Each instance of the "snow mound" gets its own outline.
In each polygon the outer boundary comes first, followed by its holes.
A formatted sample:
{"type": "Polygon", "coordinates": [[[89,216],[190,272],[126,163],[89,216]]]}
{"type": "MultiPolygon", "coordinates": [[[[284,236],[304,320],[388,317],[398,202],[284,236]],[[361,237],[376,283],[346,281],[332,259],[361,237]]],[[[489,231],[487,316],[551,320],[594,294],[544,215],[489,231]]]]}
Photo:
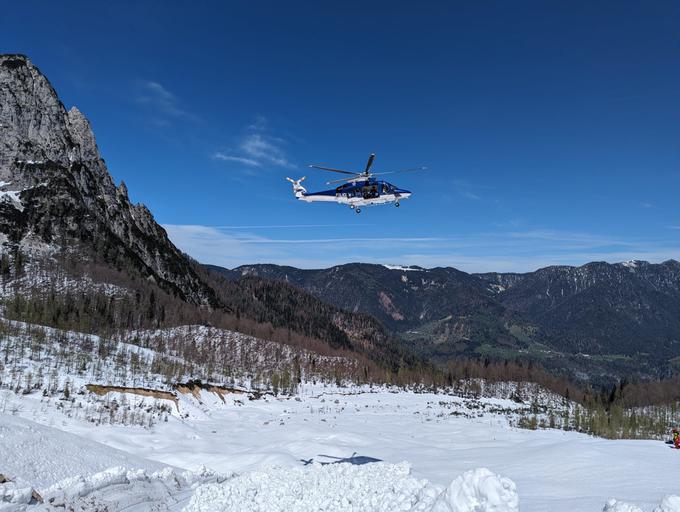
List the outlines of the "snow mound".
{"type": "Polygon", "coordinates": [[[615,499],[608,500],[603,509],[603,512],[644,512],[640,508],[636,506],[629,503],[618,501],[615,499]]]}
{"type": "Polygon", "coordinates": [[[23,509],[22,505],[27,505],[33,501],[33,489],[14,482],[7,482],[0,485],[0,511],[18,511],[23,509]]]}
{"type": "Polygon", "coordinates": [[[179,473],[170,467],[151,473],[141,469],[132,471],[122,467],[115,467],[90,475],[78,475],[67,478],[48,488],[40,495],[31,488],[18,483],[8,482],[0,485],[0,512],[23,512],[29,510],[58,509],[83,511],[90,510],[114,511],[123,510],[167,510],[170,505],[180,505],[187,500],[193,489],[202,484],[222,481],[225,477],[204,468],[197,472],[186,471],[179,473]]]}
{"type": "Polygon", "coordinates": [[[674,495],[671,495],[664,497],[659,507],[653,510],[655,512],[680,512],[680,496],[674,495]]]}
{"type": "MultiPolygon", "coordinates": [[[[615,499],[609,499],[603,508],[603,512],[643,512],[643,510],[637,506],[629,503],[618,501],[615,499]]],[[[669,495],[664,497],[659,506],[654,508],[653,512],[680,512],[680,496],[674,495],[669,495]]]]}
{"type": "Polygon", "coordinates": [[[514,483],[483,468],[467,472],[455,479],[446,491],[424,479],[419,479],[411,475],[411,467],[407,462],[398,464],[378,463],[359,465],[340,463],[325,465],[316,464],[300,468],[272,467],[239,475],[219,484],[209,484],[198,487],[184,512],[235,511],[243,512],[314,511],[355,512],[389,511],[454,512],[519,512],[519,500],[514,483]]]}
{"type": "MultiPolygon", "coordinates": [[[[174,491],[189,488],[197,482],[215,481],[219,475],[207,470],[196,473],[192,472],[177,473],[173,468],[167,467],[162,470],[151,473],[141,469],[135,470],[129,470],[123,467],[114,467],[91,475],[78,475],[65,479],[49,488],[44,492],[44,496],[52,503],[63,504],[73,503],[78,498],[89,496],[94,496],[103,501],[107,498],[111,488],[123,487],[128,499],[143,489],[143,502],[147,503],[156,500],[167,501],[174,491]],[[154,487],[153,492],[149,492],[149,487],[154,487]]],[[[139,495],[134,498],[139,500],[139,495]]]]}
{"type": "Polygon", "coordinates": [[[479,468],[466,472],[455,479],[438,500],[432,512],[519,512],[519,498],[515,483],[509,479],[493,473],[485,468],[479,468]]]}
{"type": "Polygon", "coordinates": [[[274,467],[242,474],[219,484],[202,485],[197,489],[184,512],[211,512],[215,511],[254,512],[332,511],[336,512],[407,511],[431,511],[441,490],[426,480],[412,477],[409,463],[398,464],[379,463],[360,465],[343,463],[324,465],[316,464],[298,468],[274,467]]]}

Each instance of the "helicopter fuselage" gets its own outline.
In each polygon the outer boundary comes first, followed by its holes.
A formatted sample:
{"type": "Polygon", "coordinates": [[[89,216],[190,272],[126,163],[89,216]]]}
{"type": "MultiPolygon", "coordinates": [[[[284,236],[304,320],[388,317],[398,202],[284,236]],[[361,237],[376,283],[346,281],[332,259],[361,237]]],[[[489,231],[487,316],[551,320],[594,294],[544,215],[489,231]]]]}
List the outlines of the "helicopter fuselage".
{"type": "Polygon", "coordinates": [[[351,208],[390,203],[398,203],[400,200],[409,198],[413,192],[399,188],[385,181],[368,178],[369,179],[359,179],[350,181],[330,190],[316,192],[296,191],[296,196],[299,200],[307,202],[332,202],[349,205],[351,208]]]}
{"type": "Polygon", "coordinates": [[[296,180],[289,177],[285,178],[293,185],[294,196],[299,200],[306,202],[331,202],[347,205],[357,213],[361,211],[360,207],[393,203],[396,207],[400,206],[400,200],[407,199],[412,195],[411,191],[399,188],[385,181],[373,178],[378,175],[425,170],[425,167],[407,169],[396,171],[373,173],[371,169],[376,154],[370,154],[364,172],[356,172],[317,165],[310,165],[311,168],[342,174],[351,177],[327,182],[330,184],[342,182],[340,186],[333,189],[316,192],[309,192],[302,184],[306,177],[296,180]]]}

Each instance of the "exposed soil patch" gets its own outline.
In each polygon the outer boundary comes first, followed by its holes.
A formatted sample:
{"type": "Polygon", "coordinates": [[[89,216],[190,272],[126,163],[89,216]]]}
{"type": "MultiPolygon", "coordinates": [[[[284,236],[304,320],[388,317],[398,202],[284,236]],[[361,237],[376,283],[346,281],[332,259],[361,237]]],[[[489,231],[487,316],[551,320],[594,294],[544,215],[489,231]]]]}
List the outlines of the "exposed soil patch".
{"type": "Polygon", "coordinates": [[[178,398],[173,392],[151,389],[134,387],[112,386],[93,384],[87,384],[85,389],[100,396],[105,395],[110,392],[115,392],[128,393],[160,399],[169,400],[173,402],[179,412],[178,398]]]}
{"type": "Polygon", "coordinates": [[[254,391],[249,391],[232,387],[204,383],[199,380],[191,380],[185,383],[179,383],[174,386],[177,391],[184,394],[191,393],[196,399],[200,399],[200,391],[207,391],[217,394],[224,403],[225,400],[224,396],[228,394],[241,394],[246,395],[251,400],[259,399],[262,395],[261,393],[254,391]]]}

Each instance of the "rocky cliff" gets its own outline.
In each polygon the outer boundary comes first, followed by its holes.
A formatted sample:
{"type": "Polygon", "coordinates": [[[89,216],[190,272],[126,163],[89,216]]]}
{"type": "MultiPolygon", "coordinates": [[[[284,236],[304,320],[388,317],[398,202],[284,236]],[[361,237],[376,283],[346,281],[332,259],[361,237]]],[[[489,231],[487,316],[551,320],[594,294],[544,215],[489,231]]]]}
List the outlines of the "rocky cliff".
{"type": "Polygon", "coordinates": [[[124,183],[116,187],[99,152],[90,123],[75,106],[67,111],[49,81],[29,59],[22,55],[0,55],[0,238],[5,247],[20,247],[49,253],[66,249],[83,248],[83,258],[94,258],[154,281],[167,291],[195,304],[209,304],[214,300],[212,292],[198,277],[191,261],[175,247],[144,205],[130,203],[124,183]]]}

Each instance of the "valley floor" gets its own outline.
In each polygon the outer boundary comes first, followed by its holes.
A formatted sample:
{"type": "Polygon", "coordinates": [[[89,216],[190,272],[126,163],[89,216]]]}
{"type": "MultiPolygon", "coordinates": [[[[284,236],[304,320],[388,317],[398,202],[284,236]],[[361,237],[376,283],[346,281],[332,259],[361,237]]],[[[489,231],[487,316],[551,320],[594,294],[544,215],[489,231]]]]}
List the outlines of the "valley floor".
{"type": "MultiPolygon", "coordinates": [[[[631,502],[650,512],[667,495],[678,493],[677,470],[680,464],[680,453],[659,441],[610,441],[557,430],[523,430],[509,426],[507,416],[494,411],[515,406],[512,401],[493,399],[474,401],[438,394],[393,393],[385,390],[353,394],[337,389],[326,392],[321,387],[305,386],[297,398],[277,398],[270,396],[250,401],[242,395],[231,395],[225,403],[209,392],[201,396],[201,404],[185,397],[179,405],[183,417],[174,416],[149,428],[109,425],[95,427],[40,406],[40,397],[24,397],[18,416],[49,425],[130,454],[129,467],[140,467],[139,457],[156,462],[144,462],[144,469],[151,470],[160,464],[198,471],[203,465],[222,474],[242,473],[272,466],[289,467],[291,475],[301,475],[300,469],[319,468],[315,463],[327,463],[345,459],[354,464],[371,463],[374,458],[389,464],[410,463],[412,477],[429,480],[431,492],[442,490],[454,479],[469,469],[484,467],[515,482],[522,512],[545,512],[600,511],[609,498],[631,502]]],[[[13,471],[26,480],[46,485],[55,483],[31,474],[32,466],[23,467],[14,460],[13,471]]],[[[0,448],[9,442],[6,429],[0,439],[0,448]]],[[[44,458],[61,456],[47,451],[44,458]]]]}

